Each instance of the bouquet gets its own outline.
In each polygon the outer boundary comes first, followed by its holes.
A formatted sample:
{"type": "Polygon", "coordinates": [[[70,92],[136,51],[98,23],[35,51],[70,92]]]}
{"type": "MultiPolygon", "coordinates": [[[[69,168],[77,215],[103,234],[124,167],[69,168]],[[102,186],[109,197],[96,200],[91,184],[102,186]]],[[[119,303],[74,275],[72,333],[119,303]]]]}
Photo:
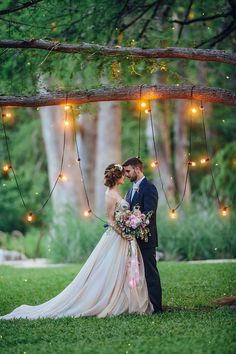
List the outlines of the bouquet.
{"type": "MultiPolygon", "coordinates": [[[[123,237],[128,236],[126,237],[132,236],[135,238],[139,238],[147,242],[148,241],[149,231],[148,227],[150,218],[153,212],[149,211],[146,215],[140,211],[140,206],[136,205],[131,212],[126,206],[122,209],[118,209],[115,213],[115,224],[121,232],[123,237]]],[[[137,246],[135,241],[129,239],[129,251],[128,266],[129,286],[134,289],[139,283],[140,278],[139,269],[138,251],[137,246]]]]}
{"type": "Polygon", "coordinates": [[[140,238],[146,242],[148,241],[149,232],[148,226],[150,222],[151,221],[149,221],[153,213],[152,211],[151,211],[146,214],[145,214],[140,211],[140,207],[139,205],[135,205],[132,211],[125,207],[122,209],[117,210],[115,213],[115,223],[119,228],[121,231],[123,235],[132,236],[136,238],[140,238]]]}

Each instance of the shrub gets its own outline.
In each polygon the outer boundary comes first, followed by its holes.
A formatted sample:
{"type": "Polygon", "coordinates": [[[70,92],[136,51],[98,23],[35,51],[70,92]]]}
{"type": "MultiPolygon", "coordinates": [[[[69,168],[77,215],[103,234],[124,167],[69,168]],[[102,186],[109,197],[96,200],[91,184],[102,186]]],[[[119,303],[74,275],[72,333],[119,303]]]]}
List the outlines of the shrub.
{"type": "Polygon", "coordinates": [[[50,235],[48,239],[48,257],[55,262],[71,262],[77,263],[85,261],[95,246],[105,230],[101,221],[91,218],[85,220],[80,217],[78,217],[72,209],[68,207],[59,222],[53,222],[50,232],[50,235]]]}
{"type": "Polygon", "coordinates": [[[236,240],[235,236],[236,220],[235,214],[231,209],[231,214],[227,217],[222,217],[214,206],[210,207],[209,205],[201,206],[199,204],[191,206],[178,210],[178,215],[177,219],[173,220],[169,218],[167,208],[160,208],[157,219],[160,243],[160,249],[166,253],[167,258],[174,258],[187,260],[198,259],[232,258],[236,257],[236,240]]]}

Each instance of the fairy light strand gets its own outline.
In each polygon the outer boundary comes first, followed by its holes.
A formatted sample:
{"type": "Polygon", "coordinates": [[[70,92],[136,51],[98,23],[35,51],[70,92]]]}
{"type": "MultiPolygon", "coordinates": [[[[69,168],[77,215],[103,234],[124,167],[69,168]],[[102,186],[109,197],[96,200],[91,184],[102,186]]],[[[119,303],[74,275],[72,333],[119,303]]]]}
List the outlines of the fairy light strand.
{"type": "Polygon", "coordinates": [[[101,218],[97,215],[95,213],[92,208],[90,204],[89,198],[86,186],[84,180],[84,175],[83,170],[81,164],[81,157],[79,149],[79,145],[77,140],[76,127],[76,122],[75,115],[73,107],[72,108],[72,112],[73,116],[72,121],[73,119],[73,124],[74,142],[76,147],[77,157],[77,161],[78,161],[81,178],[81,180],[83,187],[86,200],[88,209],[88,210],[84,212],[87,213],[86,216],[90,216],[88,215],[91,214],[96,218],[101,221],[108,226],[107,221],[106,221],[101,218]]]}
{"type": "Polygon", "coordinates": [[[7,153],[8,158],[14,178],[19,194],[21,199],[22,203],[26,210],[28,210],[27,206],[25,202],[19,185],[15,171],[12,163],[10,149],[9,150],[8,138],[6,133],[6,129],[4,121],[4,112],[2,108],[1,109],[1,115],[2,125],[5,141],[7,153]]]}
{"type": "MultiPolygon", "coordinates": [[[[171,207],[167,194],[165,190],[162,176],[160,166],[158,163],[157,168],[158,174],[160,179],[162,191],[163,191],[168,207],[171,211],[176,210],[179,208],[182,203],[183,202],[186,191],[187,182],[189,173],[189,166],[187,166],[187,168],[184,186],[184,190],[181,198],[179,203],[173,208],[174,207],[171,207]]],[[[153,120],[151,108],[150,109],[150,113],[149,111],[150,116],[151,128],[152,132],[152,136],[154,147],[155,157],[156,161],[158,161],[158,157],[157,150],[156,146],[154,133],[153,120]]],[[[150,105],[150,102],[149,103],[150,105]]]]}
{"type": "MultiPolygon", "coordinates": [[[[3,129],[6,147],[9,164],[13,173],[14,178],[17,189],[21,199],[23,205],[26,210],[27,211],[31,210],[30,213],[32,213],[32,209],[28,208],[26,204],[19,184],[18,179],[13,166],[7,137],[5,124],[4,121],[4,113],[2,107],[1,109],[2,125],[3,129]]],[[[62,171],[64,160],[65,149],[66,141],[66,130],[64,126],[63,141],[62,154],[59,173],[45,201],[40,208],[34,211],[35,214],[38,214],[42,211],[49,201],[53,193],[60,178],[62,171]]],[[[66,113],[65,112],[67,118],[67,111],[66,113]]],[[[67,99],[66,97],[66,101],[67,103],[67,99]]]]}
{"type": "Polygon", "coordinates": [[[221,207],[221,203],[219,195],[217,188],[215,179],[212,166],[209,150],[208,144],[207,141],[206,129],[204,113],[204,109],[202,101],[201,102],[201,109],[202,121],[203,133],[204,137],[205,145],[207,156],[209,159],[209,166],[210,172],[212,179],[214,187],[216,194],[217,199],[219,207],[221,207]]]}

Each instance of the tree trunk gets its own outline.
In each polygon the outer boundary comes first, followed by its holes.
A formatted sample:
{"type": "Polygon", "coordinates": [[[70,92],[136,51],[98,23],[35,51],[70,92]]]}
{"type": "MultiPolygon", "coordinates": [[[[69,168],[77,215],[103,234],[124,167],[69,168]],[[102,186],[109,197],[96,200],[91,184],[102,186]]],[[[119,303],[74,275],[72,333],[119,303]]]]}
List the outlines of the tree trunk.
{"type": "Polygon", "coordinates": [[[119,102],[101,102],[99,105],[100,108],[98,114],[97,142],[96,157],[95,180],[95,212],[100,215],[104,214],[105,188],[103,183],[104,171],[107,166],[111,163],[121,163],[121,107],[119,102]]]}

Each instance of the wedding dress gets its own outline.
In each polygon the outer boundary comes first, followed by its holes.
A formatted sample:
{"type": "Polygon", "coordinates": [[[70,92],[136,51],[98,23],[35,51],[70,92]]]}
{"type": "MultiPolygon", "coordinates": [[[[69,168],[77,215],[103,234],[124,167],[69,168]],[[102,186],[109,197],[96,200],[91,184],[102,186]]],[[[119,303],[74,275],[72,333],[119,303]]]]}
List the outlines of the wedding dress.
{"type": "MultiPolygon", "coordinates": [[[[136,286],[131,286],[130,279],[130,246],[129,241],[125,240],[115,231],[110,226],[103,235],[95,248],[80,271],[71,283],[59,294],[45,303],[36,306],[22,305],[18,307],[10,313],[0,317],[0,320],[5,320],[21,318],[29,319],[70,317],[91,316],[103,317],[123,314],[138,313],[152,313],[153,308],[148,296],[147,288],[144,271],[144,266],[139,248],[135,240],[131,241],[136,251],[138,261],[137,265],[138,267],[139,279],[136,286]]],[[[117,208],[123,208],[126,202],[123,198],[119,203],[117,208]]]]}

